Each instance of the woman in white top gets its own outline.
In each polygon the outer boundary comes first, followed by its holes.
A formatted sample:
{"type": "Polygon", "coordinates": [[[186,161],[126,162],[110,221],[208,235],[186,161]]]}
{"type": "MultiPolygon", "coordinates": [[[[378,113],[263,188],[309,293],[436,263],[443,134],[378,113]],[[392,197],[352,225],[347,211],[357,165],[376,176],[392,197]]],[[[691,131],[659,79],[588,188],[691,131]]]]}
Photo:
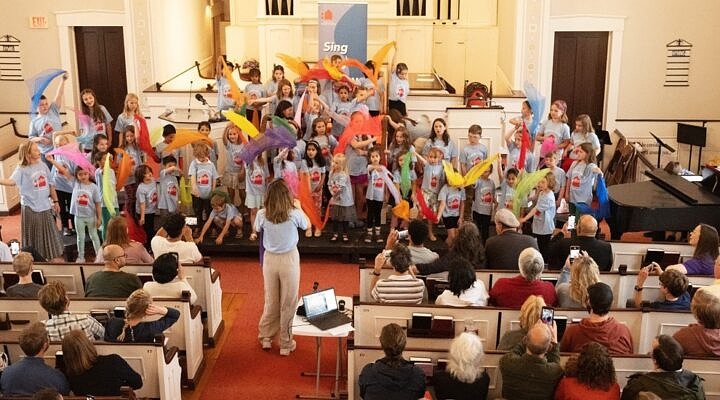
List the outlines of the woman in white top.
{"type": "Polygon", "coordinates": [[[174,252],[170,252],[158,256],[153,263],[153,268],[152,273],[153,277],[153,281],[144,283],[143,289],[150,294],[153,298],[162,297],[181,298],[183,291],[190,291],[190,304],[195,304],[197,300],[197,296],[195,292],[188,282],[184,274],[183,268],[180,263],[178,253],[174,252]]]}
{"type": "Polygon", "coordinates": [[[461,257],[457,257],[450,263],[448,275],[449,289],[445,291],[437,297],[435,304],[459,307],[470,306],[487,306],[488,294],[483,282],[476,279],[475,270],[469,261],[461,257]]]}

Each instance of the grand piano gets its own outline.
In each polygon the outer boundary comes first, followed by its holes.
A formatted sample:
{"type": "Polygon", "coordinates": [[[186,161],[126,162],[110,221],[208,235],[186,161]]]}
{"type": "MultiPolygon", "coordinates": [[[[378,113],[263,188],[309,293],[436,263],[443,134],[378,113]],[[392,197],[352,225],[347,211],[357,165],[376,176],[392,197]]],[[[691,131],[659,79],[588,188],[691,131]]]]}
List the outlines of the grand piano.
{"type": "Polygon", "coordinates": [[[645,172],[650,181],[614,185],[607,188],[611,204],[611,216],[608,220],[613,240],[619,240],[623,233],[634,231],[690,231],[700,223],[705,223],[713,226],[720,230],[720,198],[717,194],[720,189],[718,170],[709,171],[701,183],[690,182],[680,176],[671,174],[659,168],[645,172]]]}

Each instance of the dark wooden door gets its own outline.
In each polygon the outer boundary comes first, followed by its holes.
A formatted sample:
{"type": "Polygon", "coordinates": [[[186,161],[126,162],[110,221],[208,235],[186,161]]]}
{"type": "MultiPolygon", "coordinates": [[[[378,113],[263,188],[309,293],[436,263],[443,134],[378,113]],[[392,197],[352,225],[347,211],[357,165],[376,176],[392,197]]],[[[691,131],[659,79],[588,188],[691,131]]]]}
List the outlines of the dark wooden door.
{"type": "Polygon", "coordinates": [[[602,126],[604,106],[608,42],[609,32],[557,32],[555,36],[552,87],[552,101],[559,99],[565,100],[568,105],[567,113],[571,130],[574,128],[574,120],[577,115],[588,114],[591,118],[596,131],[602,126]]]}
{"type": "Polygon", "coordinates": [[[124,52],[124,41],[122,27],[82,27],[74,27],[78,70],[79,88],[91,88],[96,92],[98,102],[106,107],[114,120],[122,112],[127,89],[126,70],[124,52]]]}

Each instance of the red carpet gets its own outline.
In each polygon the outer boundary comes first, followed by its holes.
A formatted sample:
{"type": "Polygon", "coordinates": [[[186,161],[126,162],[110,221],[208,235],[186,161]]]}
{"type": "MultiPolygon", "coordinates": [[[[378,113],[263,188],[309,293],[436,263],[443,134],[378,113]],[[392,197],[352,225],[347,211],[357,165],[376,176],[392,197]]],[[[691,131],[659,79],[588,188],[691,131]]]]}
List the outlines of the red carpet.
{"type": "MultiPolygon", "coordinates": [[[[244,258],[213,258],[213,264],[222,274],[223,293],[238,293],[242,295],[237,310],[227,310],[236,313],[235,321],[227,333],[228,337],[212,370],[206,370],[202,378],[205,388],[200,398],[205,399],[228,398],[229,393],[234,398],[271,399],[289,399],[300,393],[307,394],[314,393],[315,381],[313,377],[301,377],[302,371],[315,371],[315,338],[295,336],[298,345],[297,350],[288,357],[281,357],[276,342],[271,353],[261,350],[257,337],[257,325],[263,308],[263,288],[261,271],[256,259],[244,258]]],[[[342,264],[328,260],[301,256],[301,294],[312,290],[313,281],[318,281],[321,288],[334,287],[338,295],[353,295],[359,286],[357,270],[353,264],[342,264]]],[[[334,372],[336,341],[332,339],[323,339],[323,372],[334,372]]],[[[321,378],[321,393],[329,394],[333,384],[332,378],[321,378]]],[[[346,359],[342,367],[346,370],[346,359]]],[[[341,389],[346,389],[341,382],[341,389]]]]}

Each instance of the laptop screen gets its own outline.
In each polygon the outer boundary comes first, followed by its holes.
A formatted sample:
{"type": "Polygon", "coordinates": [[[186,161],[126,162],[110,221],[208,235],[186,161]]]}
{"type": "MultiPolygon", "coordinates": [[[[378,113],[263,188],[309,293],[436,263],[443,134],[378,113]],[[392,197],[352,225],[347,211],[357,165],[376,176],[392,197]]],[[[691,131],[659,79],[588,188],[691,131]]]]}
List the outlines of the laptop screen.
{"type": "Polygon", "coordinates": [[[310,318],[327,312],[337,310],[337,304],[334,289],[331,288],[302,296],[307,318],[310,318]]]}

